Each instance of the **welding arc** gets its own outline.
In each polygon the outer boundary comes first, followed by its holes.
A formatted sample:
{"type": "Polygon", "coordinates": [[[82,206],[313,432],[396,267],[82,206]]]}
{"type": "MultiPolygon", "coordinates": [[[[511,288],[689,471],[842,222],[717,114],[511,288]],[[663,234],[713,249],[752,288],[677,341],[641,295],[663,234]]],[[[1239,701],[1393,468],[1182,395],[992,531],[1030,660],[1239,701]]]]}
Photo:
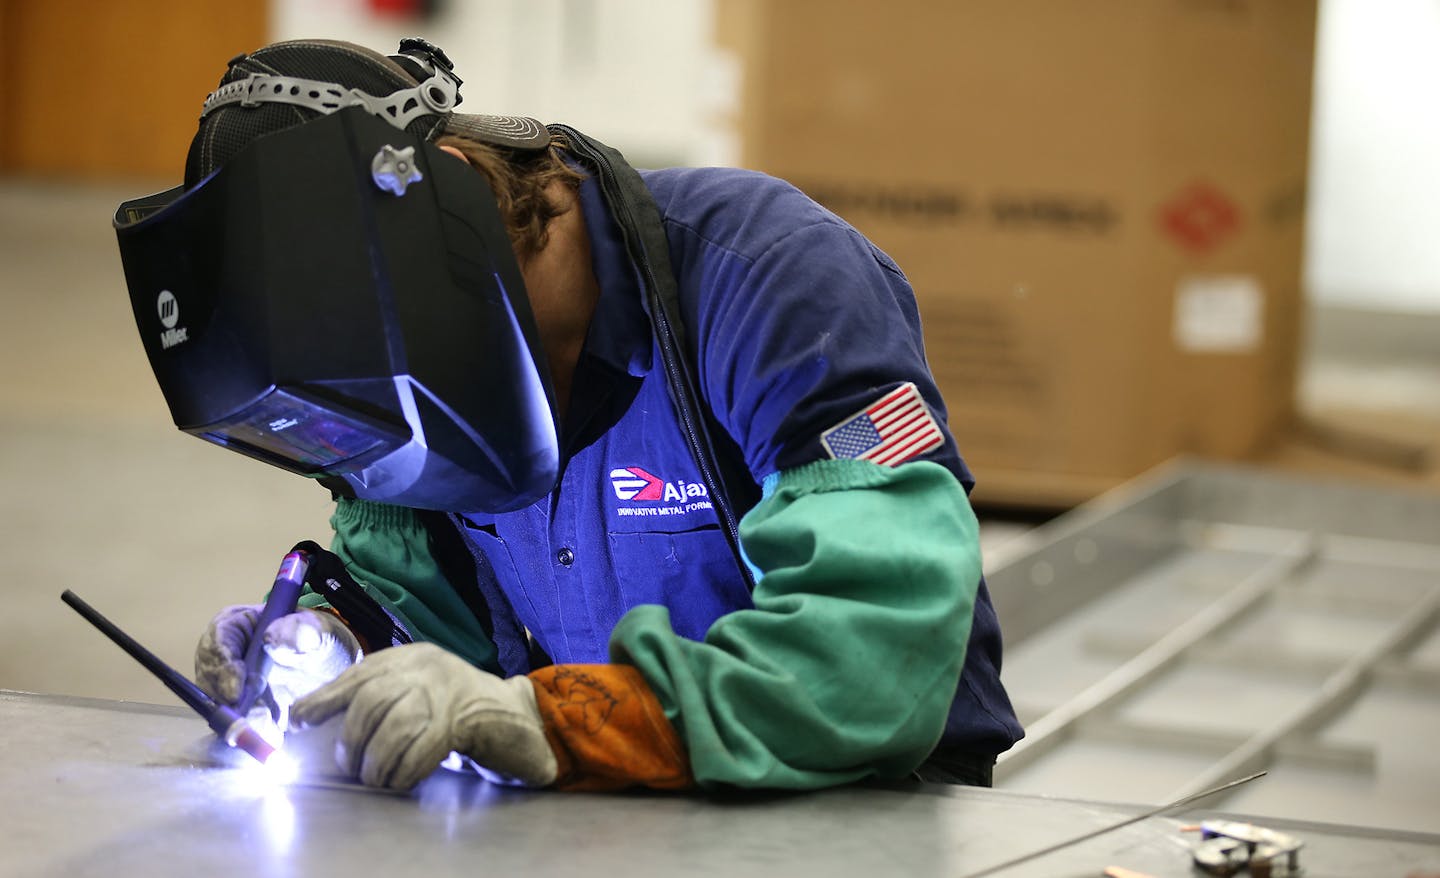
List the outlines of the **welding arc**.
{"type": "Polygon", "coordinates": [[[1088,840],[1172,810],[1260,778],[1269,772],[1261,771],[1170,802],[1121,821],[992,866],[967,874],[961,878],[982,878],[1088,840]]]}

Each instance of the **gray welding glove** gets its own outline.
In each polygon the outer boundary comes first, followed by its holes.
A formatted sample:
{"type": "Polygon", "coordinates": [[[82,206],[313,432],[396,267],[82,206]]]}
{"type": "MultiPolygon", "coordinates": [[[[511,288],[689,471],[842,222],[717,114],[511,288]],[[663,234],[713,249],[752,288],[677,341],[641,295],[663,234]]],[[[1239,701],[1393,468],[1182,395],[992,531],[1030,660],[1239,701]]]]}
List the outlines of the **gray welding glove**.
{"type": "MultiPolygon", "coordinates": [[[[272,699],[283,714],[292,702],[334,679],[360,657],[361,650],[355,637],[337,616],[306,608],[272,621],[265,633],[265,650],[271,660],[266,682],[272,699]]],[[[214,617],[198,642],[195,660],[196,681],[204,690],[226,704],[233,705],[239,699],[245,678],[244,656],[262,609],[261,605],[237,605],[224,608],[214,617]]]]}
{"type": "Polygon", "coordinates": [[[329,684],[294,703],[290,716],[293,726],[316,726],[343,712],[344,718],[335,756],[343,772],[371,786],[408,789],[433,772],[453,751],[473,760],[489,780],[515,785],[544,786],[555,781],[559,765],[546,737],[532,682],[525,676],[502,678],[479,669],[432,643],[416,643],[389,648],[370,655],[329,684]]]}

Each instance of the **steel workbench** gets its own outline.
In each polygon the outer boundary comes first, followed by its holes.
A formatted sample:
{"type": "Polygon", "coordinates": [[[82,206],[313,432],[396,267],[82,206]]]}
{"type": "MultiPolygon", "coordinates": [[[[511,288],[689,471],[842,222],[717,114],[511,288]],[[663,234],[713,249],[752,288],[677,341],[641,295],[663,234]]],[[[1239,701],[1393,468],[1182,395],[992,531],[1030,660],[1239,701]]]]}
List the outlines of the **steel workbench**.
{"type": "MultiPolygon", "coordinates": [[[[935,875],[956,878],[1127,818],[1146,809],[990,790],[924,785],[855,786],[805,794],[727,796],[626,794],[600,795],[510,790],[490,786],[475,776],[440,771],[407,796],[375,791],[317,776],[297,785],[263,791],[233,754],[216,749],[202,721],[183,708],[0,691],[0,782],[4,789],[0,876],[308,876],[357,874],[691,875],[935,875]]],[[[1301,861],[1308,876],[1403,876],[1440,871],[1440,836],[1271,820],[1266,825],[1296,834],[1305,842],[1301,861]]],[[[1158,876],[1192,875],[1189,854],[1176,817],[1154,817],[1003,872],[1001,876],[1097,876],[1114,864],[1158,876]]]]}

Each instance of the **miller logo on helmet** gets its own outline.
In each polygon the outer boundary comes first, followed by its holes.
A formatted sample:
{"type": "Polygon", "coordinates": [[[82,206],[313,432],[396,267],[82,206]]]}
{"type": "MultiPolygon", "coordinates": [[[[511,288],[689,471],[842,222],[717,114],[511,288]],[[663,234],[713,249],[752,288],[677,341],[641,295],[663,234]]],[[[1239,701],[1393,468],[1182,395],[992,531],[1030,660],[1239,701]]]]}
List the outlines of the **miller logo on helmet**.
{"type": "Polygon", "coordinates": [[[159,318],[166,329],[172,329],[178,321],[178,303],[174,295],[168,290],[162,290],[157,298],[157,310],[159,318]]]}
{"type": "Polygon", "coordinates": [[[177,326],[179,319],[179,312],[178,301],[172,292],[168,290],[162,290],[159,294],[156,301],[157,313],[164,329],[161,335],[162,349],[168,349],[187,340],[189,335],[186,328],[177,326]]]}

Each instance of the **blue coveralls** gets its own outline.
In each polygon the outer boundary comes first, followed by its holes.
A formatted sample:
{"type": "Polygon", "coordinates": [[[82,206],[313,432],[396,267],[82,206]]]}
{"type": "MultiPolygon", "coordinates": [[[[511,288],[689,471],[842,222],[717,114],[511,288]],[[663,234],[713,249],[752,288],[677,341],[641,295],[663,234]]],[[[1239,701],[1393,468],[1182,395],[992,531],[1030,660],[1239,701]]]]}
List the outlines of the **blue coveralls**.
{"type": "MultiPolygon", "coordinates": [[[[558,489],[531,507],[503,515],[462,515],[464,537],[495,573],[486,590],[502,667],[507,674],[530,670],[526,634],[555,662],[606,662],[609,634],[623,614],[641,603],[667,606],[676,633],[699,641],[716,618],[751,605],[747,581],[729,547],[675,414],[633,267],[594,180],[585,181],[580,194],[600,296],[576,371],[562,434],[562,471],[558,489]]],[[[715,420],[718,452],[749,478],[742,490],[754,489],[767,475],[825,457],[819,433],[867,406],[879,387],[913,380],[944,429],[944,405],[925,362],[913,292],[895,264],[854,230],[786,183],[756,173],[730,169],[670,169],[640,172],[662,215],[700,396],[715,420]],[[864,325],[835,326],[828,297],[861,296],[864,325]]],[[[939,748],[986,758],[1004,751],[1022,734],[999,677],[1001,642],[997,619],[982,581],[964,668],[939,748]]],[[[948,468],[969,491],[973,481],[947,428],[943,446],[923,456],[948,468]]],[[[739,517],[758,499],[755,495],[731,498],[739,517]]]]}

